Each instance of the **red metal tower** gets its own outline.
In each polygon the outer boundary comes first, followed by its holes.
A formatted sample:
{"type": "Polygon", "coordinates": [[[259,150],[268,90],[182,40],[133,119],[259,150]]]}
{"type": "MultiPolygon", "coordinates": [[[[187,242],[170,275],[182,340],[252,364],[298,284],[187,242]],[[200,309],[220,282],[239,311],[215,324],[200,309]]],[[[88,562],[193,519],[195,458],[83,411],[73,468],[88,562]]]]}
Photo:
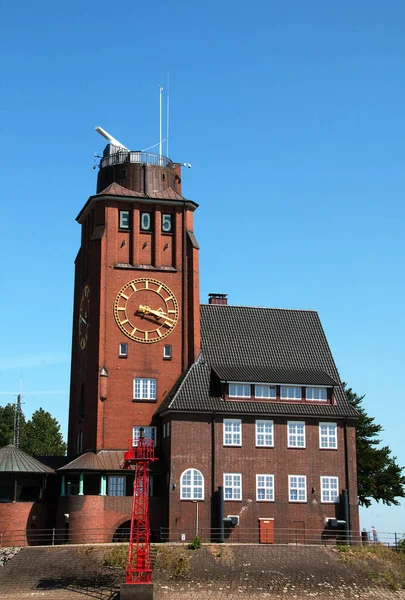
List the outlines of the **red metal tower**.
{"type": "Polygon", "coordinates": [[[154,453],[154,443],[152,439],[144,438],[144,429],[141,427],[139,439],[131,441],[129,450],[124,453],[124,468],[130,468],[135,465],[135,473],[129,545],[126,572],[126,584],[146,584],[152,582],[152,570],[150,550],[149,496],[149,481],[148,477],[149,463],[155,460],[154,453]]]}

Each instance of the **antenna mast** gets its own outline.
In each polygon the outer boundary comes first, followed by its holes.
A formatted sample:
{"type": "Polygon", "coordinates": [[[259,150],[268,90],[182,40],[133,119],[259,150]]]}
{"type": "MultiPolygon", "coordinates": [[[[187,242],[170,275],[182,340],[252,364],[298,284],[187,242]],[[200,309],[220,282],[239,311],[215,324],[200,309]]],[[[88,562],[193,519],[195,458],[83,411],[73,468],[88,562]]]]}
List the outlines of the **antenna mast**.
{"type": "Polygon", "coordinates": [[[18,449],[20,442],[20,425],[22,412],[21,405],[22,379],[20,382],[20,393],[16,395],[16,403],[14,417],[13,443],[18,449]]]}
{"type": "Polygon", "coordinates": [[[163,88],[160,84],[159,87],[159,103],[160,107],[159,120],[159,151],[160,161],[161,163],[162,153],[162,94],[163,88]]]}
{"type": "Polygon", "coordinates": [[[167,75],[167,93],[166,114],[166,155],[169,159],[169,99],[170,95],[169,78],[169,72],[167,75]]]}

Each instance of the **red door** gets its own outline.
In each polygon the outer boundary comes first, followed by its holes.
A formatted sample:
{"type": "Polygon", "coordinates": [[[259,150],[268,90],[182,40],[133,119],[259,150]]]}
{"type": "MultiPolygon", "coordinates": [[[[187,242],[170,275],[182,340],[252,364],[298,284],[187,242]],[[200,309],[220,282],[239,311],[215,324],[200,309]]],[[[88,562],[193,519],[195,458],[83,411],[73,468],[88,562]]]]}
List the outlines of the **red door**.
{"type": "Polygon", "coordinates": [[[260,527],[260,543],[274,544],[274,519],[259,519],[260,527]]]}

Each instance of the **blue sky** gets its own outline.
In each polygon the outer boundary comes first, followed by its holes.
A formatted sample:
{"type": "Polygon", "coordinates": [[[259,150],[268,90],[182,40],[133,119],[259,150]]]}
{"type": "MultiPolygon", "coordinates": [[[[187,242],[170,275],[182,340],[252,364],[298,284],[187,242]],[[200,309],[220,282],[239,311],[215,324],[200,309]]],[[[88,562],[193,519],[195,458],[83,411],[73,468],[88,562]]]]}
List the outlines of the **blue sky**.
{"type": "MultiPolygon", "coordinates": [[[[94,152],[101,154],[105,142],[93,130],[99,124],[132,149],[142,149],[158,142],[158,85],[166,86],[170,76],[170,157],[176,161],[193,163],[183,176],[183,194],[201,205],[196,215],[196,234],[201,247],[201,300],[205,301],[209,292],[228,292],[230,304],[318,309],[342,378],[359,394],[366,394],[365,408],[385,429],[383,437],[401,464],[405,464],[402,424],[404,393],[398,384],[404,369],[404,140],[405,4],[400,0],[385,3],[375,0],[329,2],[310,0],[233,2],[208,0],[199,4],[181,0],[171,5],[161,0],[149,3],[95,1],[58,3],[48,1],[11,3],[0,0],[0,49],[2,58],[0,107],[1,251],[3,255],[0,303],[0,404],[12,401],[23,377],[24,411],[28,416],[40,406],[54,414],[66,433],[72,321],[73,262],[79,246],[79,228],[74,218],[95,189],[96,171],[92,169],[94,152]]],[[[362,512],[362,526],[380,531],[405,530],[405,509],[377,506],[362,512]]]]}

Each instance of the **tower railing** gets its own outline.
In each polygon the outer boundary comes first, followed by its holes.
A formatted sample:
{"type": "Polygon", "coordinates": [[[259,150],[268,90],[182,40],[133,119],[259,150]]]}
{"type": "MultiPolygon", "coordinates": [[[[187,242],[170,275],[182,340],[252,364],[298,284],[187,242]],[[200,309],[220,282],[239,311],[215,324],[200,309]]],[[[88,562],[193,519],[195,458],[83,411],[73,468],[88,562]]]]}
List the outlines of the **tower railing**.
{"type": "Polygon", "coordinates": [[[127,163],[131,163],[146,164],[164,167],[172,169],[174,168],[174,163],[170,158],[154,153],[142,151],[132,151],[120,149],[103,157],[100,162],[100,168],[127,163]]]}

